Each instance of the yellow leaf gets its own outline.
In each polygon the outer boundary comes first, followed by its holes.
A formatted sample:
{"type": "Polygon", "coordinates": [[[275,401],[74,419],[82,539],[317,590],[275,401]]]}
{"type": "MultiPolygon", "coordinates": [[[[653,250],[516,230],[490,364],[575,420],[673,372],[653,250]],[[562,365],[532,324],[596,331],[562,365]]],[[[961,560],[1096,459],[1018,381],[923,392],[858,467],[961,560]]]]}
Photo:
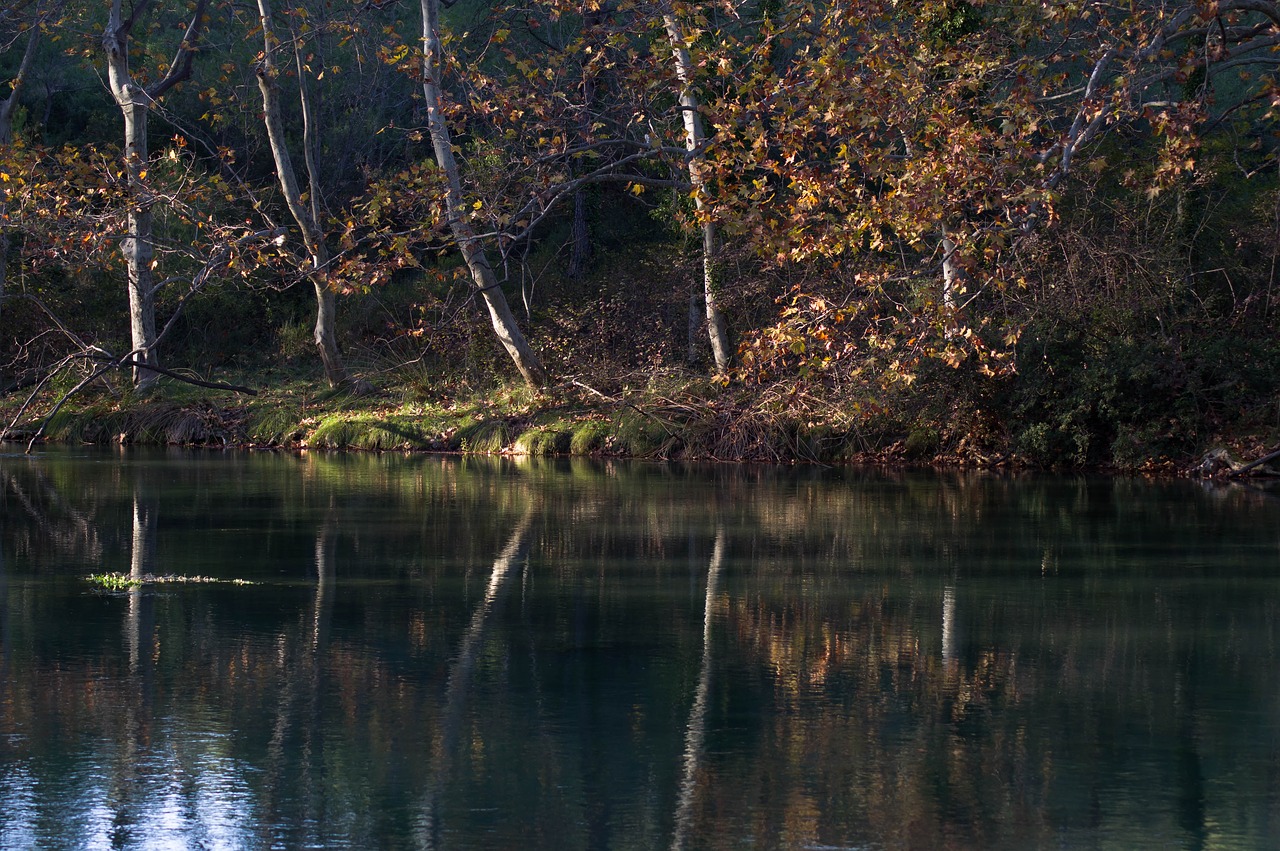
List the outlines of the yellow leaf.
{"type": "Polygon", "coordinates": [[[633,184],[630,191],[634,194],[638,195],[643,193],[645,189],[644,185],[640,184],[633,184]]]}

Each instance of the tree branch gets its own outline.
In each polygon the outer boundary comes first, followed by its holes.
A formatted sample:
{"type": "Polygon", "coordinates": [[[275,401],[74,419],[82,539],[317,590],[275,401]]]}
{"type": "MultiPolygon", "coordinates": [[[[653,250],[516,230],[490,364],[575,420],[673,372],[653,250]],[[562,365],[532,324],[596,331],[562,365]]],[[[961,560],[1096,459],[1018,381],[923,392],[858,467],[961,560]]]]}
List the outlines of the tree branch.
{"type": "MultiPolygon", "coordinates": [[[[208,0],[198,0],[196,8],[184,33],[182,41],[172,62],[164,78],[144,90],[151,101],[157,100],[174,86],[190,77],[192,63],[203,24],[203,19],[208,0]]],[[[130,29],[133,22],[131,18],[130,29]]]]}

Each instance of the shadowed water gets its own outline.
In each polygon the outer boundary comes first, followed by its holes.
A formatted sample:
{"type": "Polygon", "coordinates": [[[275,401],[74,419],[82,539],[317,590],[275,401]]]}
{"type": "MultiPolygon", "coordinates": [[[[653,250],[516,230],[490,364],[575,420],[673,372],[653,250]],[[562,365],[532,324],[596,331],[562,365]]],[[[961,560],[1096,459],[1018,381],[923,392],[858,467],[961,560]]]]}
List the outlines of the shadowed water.
{"type": "Polygon", "coordinates": [[[1085,478],[722,468],[441,458],[118,451],[53,451],[0,457],[0,848],[858,848],[1269,848],[1280,829],[1280,499],[1264,490],[1085,478]],[[150,584],[119,594],[94,590],[86,576],[106,572],[242,579],[255,583],[150,584]]]}

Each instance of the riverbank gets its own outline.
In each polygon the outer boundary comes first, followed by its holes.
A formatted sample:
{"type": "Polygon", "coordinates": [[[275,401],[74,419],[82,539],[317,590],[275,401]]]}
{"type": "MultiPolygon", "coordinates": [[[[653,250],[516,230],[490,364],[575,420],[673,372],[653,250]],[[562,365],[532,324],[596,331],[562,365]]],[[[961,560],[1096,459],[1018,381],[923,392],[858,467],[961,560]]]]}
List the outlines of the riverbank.
{"type": "MultiPolygon", "coordinates": [[[[368,395],[318,389],[311,379],[260,381],[258,394],[214,393],[167,378],[146,396],[103,388],[73,397],[49,418],[58,398],[51,390],[36,397],[7,436],[7,440],[81,444],[124,444],[554,456],[592,456],[744,462],[1090,470],[1161,475],[1197,474],[1206,456],[1217,453],[1216,472],[1229,472],[1274,450],[1280,435],[1254,425],[1184,440],[1181,451],[1169,452],[1166,444],[1143,445],[1128,435],[1123,453],[1058,455],[1026,451],[1028,433],[1064,441],[1034,424],[1009,424],[995,407],[982,411],[978,399],[957,396],[956,387],[924,386],[904,392],[824,397],[795,387],[724,385],[705,376],[675,371],[596,382],[575,376],[536,393],[519,385],[497,385],[483,390],[415,399],[388,388],[368,395]]],[[[12,393],[0,400],[4,425],[12,422],[27,397],[12,393]]],[[[1078,446],[1103,439],[1080,430],[1074,436],[1078,446]]]]}

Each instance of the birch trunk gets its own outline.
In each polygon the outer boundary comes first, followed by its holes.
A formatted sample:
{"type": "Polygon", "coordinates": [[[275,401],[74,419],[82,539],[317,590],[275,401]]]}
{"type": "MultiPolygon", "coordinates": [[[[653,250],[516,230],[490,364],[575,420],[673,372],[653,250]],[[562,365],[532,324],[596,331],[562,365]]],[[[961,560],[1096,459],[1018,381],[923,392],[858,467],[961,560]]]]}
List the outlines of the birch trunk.
{"type": "Polygon", "coordinates": [[[954,311],[956,304],[956,296],[962,286],[964,278],[964,270],[955,257],[957,246],[944,232],[940,242],[943,254],[942,268],[943,276],[943,305],[950,311],[954,311]]]}
{"type": "Polygon", "coordinates": [[[708,139],[699,110],[700,105],[694,89],[694,65],[687,47],[683,29],[674,13],[668,9],[662,17],[671,44],[677,75],[682,87],[679,99],[685,131],[686,146],[689,152],[688,171],[694,191],[695,206],[701,223],[703,242],[703,276],[702,299],[705,310],[706,327],[717,369],[724,369],[729,365],[732,355],[728,339],[727,323],[718,305],[717,292],[718,287],[717,262],[719,242],[716,226],[706,207],[705,194],[706,190],[702,154],[708,139]]]}
{"type": "Polygon", "coordinates": [[[128,182],[132,192],[132,203],[127,215],[128,235],[122,240],[121,249],[127,263],[127,279],[134,382],[139,391],[150,388],[160,375],[146,367],[159,365],[156,350],[154,251],[151,205],[155,202],[142,179],[149,157],[147,131],[149,110],[152,104],[173,86],[188,78],[207,0],[199,0],[175,57],[164,77],[149,87],[134,80],[129,63],[129,45],[132,29],[150,4],[150,0],[142,0],[134,6],[127,21],[122,13],[122,0],[112,0],[107,25],[102,42],[107,61],[109,87],[124,120],[125,164],[128,182]]]}
{"type": "Polygon", "coordinates": [[[467,221],[459,169],[453,153],[451,136],[445,119],[441,87],[442,47],[439,36],[439,0],[420,0],[423,22],[424,67],[423,86],[430,132],[436,161],[446,178],[446,212],[451,232],[471,275],[476,292],[481,296],[489,313],[494,332],[528,385],[537,388],[550,383],[547,372],[518,326],[486,255],[481,241],[467,221]]]}
{"type": "Polygon", "coordinates": [[[309,276],[315,291],[317,307],[313,338],[323,365],[327,382],[334,388],[350,383],[350,378],[337,345],[336,336],[336,295],[323,278],[323,273],[331,259],[318,223],[318,187],[311,153],[313,125],[310,113],[310,102],[300,74],[299,80],[304,120],[304,142],[309,180],[310,209],[304,206],[286,142],[276,80],[277,73],[271,58],[275,46],[268,0],[258,0],[265,50],[256,75],[264,106],[264,121],[279,183],[291,215],[302,232],[312,267],[309,276]]]}
{"type": "MultiPolygon", "coordinates": [[[[127,263],[127,288],[132,351],[136,362],[149,365],[160,365],[153,344],[156,336],[155,317],[155,299],[152,199],[141,178],[149,155],[147,138],[148,106],[145,91],[127,78],[121,79],[115,70],[122,62],[114,54],[110,63],[113,94],[123,114],[125,133],[125,162],[129,183],[133,189],[131,206],[127,216],[128,236],[122,242],[121,249],[127,263]]],[[[158,379],[159,374],[136,365],[133,372],[135,385],[140,391],[149,388],[158,379]]],[[[127,45],[120,44],[119,57],[127,57],[127,45]]]]}

